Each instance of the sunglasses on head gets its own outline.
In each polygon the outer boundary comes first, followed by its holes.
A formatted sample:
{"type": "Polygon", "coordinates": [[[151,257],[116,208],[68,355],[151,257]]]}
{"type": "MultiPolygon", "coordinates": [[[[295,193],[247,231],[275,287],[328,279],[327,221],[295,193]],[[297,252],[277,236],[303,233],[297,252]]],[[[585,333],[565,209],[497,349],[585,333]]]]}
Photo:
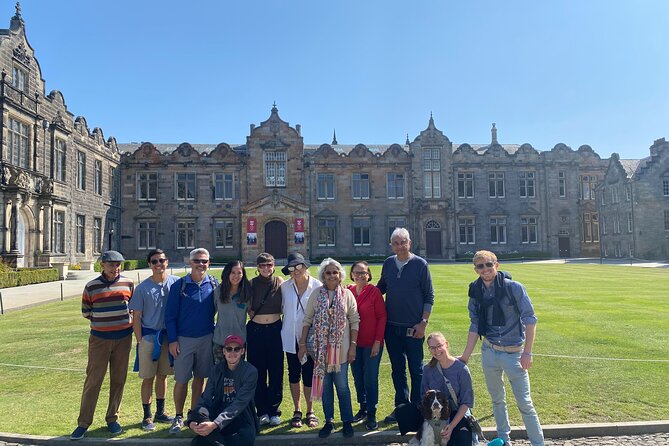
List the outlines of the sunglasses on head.
{"type": "Polygon", "coordinates": [[[166,258],[161,258],[157,259],[153,259],[149,262],[153,265],[157,265],[158,263],[163,264],[167,262],[169,260],[166,258]]]}
{"type": "Polygon", "coordinates": [[[491,268],[494,266],[494,262],[487,262],[478,264],[475,265],[476,269],[481,270],[487,267],[487,268],[491,268]]]}
{"type": "Polygon", "coordinates": [[[227,346],[229,347],[225,347],[225,351],[230,353],[231,352],[236,352],[236,353],[241,351],[243,347],[238,346],[236,347],[231,347],[227,346]]]}
{"type": "Polygon", "coordinates": [[[289,272],[293,272],[294,271],[303,269],[306,266],[302,264],[297,264],[299,265],[292,266],[288,266],[287,269],[289,272]]]}
{"type": "Polygon", "coordinates": [[[191,259],[192,262],[198,264],[207,264],[209,263],[209,259],[191,259]]]}

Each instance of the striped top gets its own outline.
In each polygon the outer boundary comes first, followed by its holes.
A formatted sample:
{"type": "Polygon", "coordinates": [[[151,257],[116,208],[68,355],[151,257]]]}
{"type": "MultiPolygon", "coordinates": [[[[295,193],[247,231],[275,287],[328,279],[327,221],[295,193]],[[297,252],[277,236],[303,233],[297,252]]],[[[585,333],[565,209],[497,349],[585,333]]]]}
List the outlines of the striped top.
{"type": "Polygon", "coordinates": [[[102,275],[87,283],[84,289],[82,299],[82,316],[90,320],[91,334],[105,339],[121,339],[132,332],[132,315],[128,308],[128,304],[131,298],[134,288],[133,280],[120,276],[110,283],[102,275]]]}

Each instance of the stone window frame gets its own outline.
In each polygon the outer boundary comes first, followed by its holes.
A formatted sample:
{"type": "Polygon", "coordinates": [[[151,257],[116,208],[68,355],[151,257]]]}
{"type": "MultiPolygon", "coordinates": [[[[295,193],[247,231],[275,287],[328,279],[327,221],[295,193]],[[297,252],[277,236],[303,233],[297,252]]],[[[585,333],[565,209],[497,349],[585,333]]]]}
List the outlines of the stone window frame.
{"type": "Polygon", "coordinates": [[[558,197],[561,198],[566,198],[567,196],[567,186],[566,171],[558,171],[558,197]]]}
{"type": "Polygon", "coordinates": [[[86,216],[81,214],[76,214],[75,219],[75,224],[76,236],[75,238],[76,252],[80,254],[85,254],[86,250],[86,216]]]}
{"type": "Polygon", "coordinates": [[[336,181],[334,173],[317,173],[317,200],[324,201],[330,201],[336,199],[336,181]]]}
{"type": "Polygon", "coordinates": [[[7,143],[7,161],[12,164],[25,169],[29,169],[31,165],[31,136],[30,125],[19,119],[13,116],[9,116],[7,123],[7,134],[8,138],[7,143]]]}
{"type": "Polygon", "coordinates": [[[386,182],[387,198],[390,200],[404,200],[406,195],[406,177],[404,173],[388,172],[386,175],[386,182]]]}
{"type": "Polygon", "coordinates": [[[175,243],[176,249],[195,249],[195,235],[196,223],[195,219],[179,219],[175,221],[175,243]],[[183,241],[185,243],[179,243],[183,241]]]}
{"type": "Polygon", "coordinates": [[[388,224],[387,226],[389,230],[387,240],[389,240],[393,232],[396,228],[406,228],[407,224],[407,217],[403,216],[389,216],[387,220],[388,224]]]}
{"type": "Polygon", "coordinates": [[[214,244],[216,248],[220,248],[227,249],[233,248],[234,242],[234,218],[215,218],[213,223],[214,239],[214,244]],[[219,236],[217,224],[224,223],[222,230],[225,231],[224,240],[223,244],[219,244],[219,236]]]}
{"type": "Polygon", "coordinates": [[[53,215],[53,230],[52,251],[56,254],[65,254],[66,247],[65,246],[65,233],[66,229],[65,227],[66,209],[55,209],[53,215]]]}
{"type": "Polygon", "coordinates": [[[633,216],[632,212],[627,212],[627,231],[628,233],[632,233],[633,231],[633,216]]]}
{"type": "Polygon", "coordinates": [[[235,176],[233,172],[216,172],[212,174],[212,178],[214,186],[214,200],[219,201],[233,201],[235,194],[235,176]]]}
{"type": "Polygon", "coordinates": [[[457,172],[457,194],[458,198],[463,199],[471,199],[475,198],[474,176],[474,172],[468,172],[457,172]]]}
{"type": "Polygon", "coordinates": [[[144,219],[142,220],[138,220],[136,225],[137,237],[137,250],[146,250],[155,249],[157,246],[157,241],[158,223],[157,219],[144,219]]]}
{"type": "Polygon", "coordinates": [[[474,245],[476,242],[476,216],[469,216],[463,215],[458,217],[458,241],[460,245],[474,245]]]}
{"type": "Polygon", "coordinates": [[[669,232],[669,209],[665,210],[664,211],[664,230],[669,232]]]}
{"type": "Polygon", "coordinates": [[[520,198],[536,198],[536,171],[522,171],[518,173],[519,179],[519,194],[520,198]]]}
{"type": "Polygon", "coordinates": [[[95,159],[94,164],[94,193],[101,196],[103,192],[102,191],[103,176],[102,175],[102,160],[95,159]]]}
{"type": "Polygon", "coordinates": [[[54,145],[54,149],[52,161],[52,178],[57,181],[65,182],[67,177],[66,175],[67,171],[67,143],[65,139],[59,138],[55,138],[54,145]]]}
{"type": "Polygon", "coordinates": [[[490,243],[494,245],[503,245],[507,244],[508,236],[507,227],[507,216],[489,216],[490,239],[490,243]]]}
{"type": "Polygon", "coordinates": [[[77,160],[76,181],[76,185],[77,189],[82,190],[86,190],[86,153],[78,149],[77,154],[77,160]]]}
{"type": "Polygon", "coordinates": [[[337,221],[335,217],[319,217],[317,224],[318,235],[317,243],[319,247],[336,247],[336,232],[337,221]]]}
{"type": "Polygon", "coordinates": [[[287,158],[287,154],[285,150],[267,151],[263,153],[263,169],[265,180],[265,186],[270,187],[286,187],[287,158]]]}
{"type": "Polygon", "coordinates": [[[595,175],[581,175],[580,180],[580,198],[583,200],[595,200],[596,196],[595,190],[597,186],[598,182],[598,177],[595,175]]]}
{"type": "Polygon", "coordinates": [[[101,253],[102,249],[102,217],[93,217],[93,253],[101,253]]]}
{"type": "Polygon", "coordinates": [[[157,201],[158,197],[158,185],[159,177],[158,172],[142,171],[136,173],[136,193],[137,201],[157,201]]]}
{"type": "Polygon", "coordinates": [[[505,172],[495,171],[493,172],[488,172],[488,194],[489,198],[496,199],[496,198],[501,199],[505,198],[505,172]]]}
{"type": "Polygon", "coordinates": [[[370,194],[371,190],[370,185],[370,177],[369,173],[363,172],[356,172],[351,174],[351,191],[353,200],[366,200],[370,199],[370,194]]]}
{"type": "Polygon", "coordinates": [[[352,222],[353,242],[353,246],[371,246],[371,217],[354,217],[352,222]]]}
{"type": "Polygon", "coordinates": [[[14,64],[12,68],[12,72],[11,85],[17,90],[27,94],[29,93],[30,82],[29,81],[29,71],[24,68],[14,64]]]}
{"type": "Polygon", "coordinates": [[[538,223],[538,218],[535,216],[520,216],[521,242],[523,244],[538,244],[538,232],[539,228],[538,223]]]}
{"type": "Polygon", "coordinates": [[[669,173],[665,173],[663,176],[662,181],[662,186],[663,196],[668,197],[669,197],[669,173]]]}
{"type": "Polygon", "coordinates": [[[441,150],[438,148],[423,148],[423,164],[424,186],[424,198],[438,199],[442,197],[441,190],[441,150]]]}
{"type": "Polygon", "coordinates": [[[180,172],[175,172],[174,176],[175,186],[175,199],[178,201],[197,201],[197,173],[190,171],[182,171],[180,172]]]}

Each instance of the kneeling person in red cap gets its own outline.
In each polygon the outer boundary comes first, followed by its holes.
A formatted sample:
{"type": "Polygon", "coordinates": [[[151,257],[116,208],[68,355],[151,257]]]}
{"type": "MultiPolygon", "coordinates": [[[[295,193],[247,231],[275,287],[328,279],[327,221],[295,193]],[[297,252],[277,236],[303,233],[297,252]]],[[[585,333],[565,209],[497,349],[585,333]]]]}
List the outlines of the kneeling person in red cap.
{"type": "Polygon", "coordinates": [[[223,351],[225,360],[218,363],[212,370],[207,382],[206,387],[197,405],[192,411],[186,423],[197,435],[192,441],[191,446],[206,446],[231,445],[240,446],[253,445],[256,436],[259,431],[259,426],[254,405],[253,399],[257,382],[257,368],[242,359],[245,351],[244,342],[239,336],[232,335],[225,338],[223,351]]]}

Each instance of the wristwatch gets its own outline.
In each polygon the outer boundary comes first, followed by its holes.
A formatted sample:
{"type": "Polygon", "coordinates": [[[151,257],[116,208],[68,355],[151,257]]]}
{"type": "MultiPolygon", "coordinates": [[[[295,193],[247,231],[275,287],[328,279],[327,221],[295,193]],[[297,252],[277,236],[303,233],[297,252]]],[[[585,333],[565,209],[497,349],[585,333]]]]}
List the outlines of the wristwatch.
{"type": "Polygon", "coordinates": [[[424,318],[420,321],[426,324],[427,326],[428,322],[428,319],[426,319],[424,318]]]}

